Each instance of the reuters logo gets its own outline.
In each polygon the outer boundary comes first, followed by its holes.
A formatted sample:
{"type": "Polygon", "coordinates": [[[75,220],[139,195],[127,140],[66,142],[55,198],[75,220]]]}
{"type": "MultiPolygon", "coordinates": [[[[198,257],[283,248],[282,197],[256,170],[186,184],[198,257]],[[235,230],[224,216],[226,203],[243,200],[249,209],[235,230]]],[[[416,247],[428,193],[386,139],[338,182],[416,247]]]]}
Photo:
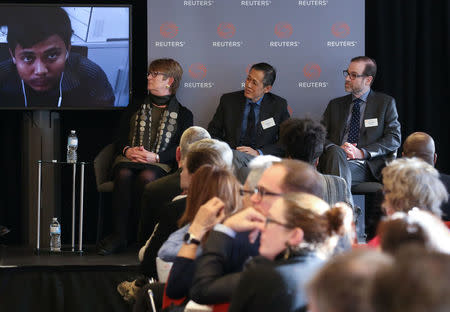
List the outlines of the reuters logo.
{"type": "Polygon", "coordinates": [[[165,23],[160,26],[160,32],[161,36],[165,38],[170,39],[174,38],[178,33],[178,27],[176,24],[172,23],[168,22],[170,23],[165,23]]]}
{"type": "Polygon", "coordinates": [[[304,76],[308,78],[309,79],[316,79],[320,77],[321,73],[321,69],[319,65],[318,64],[310,63],[308,64],[306,64],[303,69],[304,76]]]}
{"type": "Polygon", "coordinates": [[[189,68],[189,75],[193,78],[197,80],[201,80],[204,79],[207,73],[207,69],[205,65],[200,63],[193,63],[189,68]]]}
{"type": "Polygon", "coordinates": [[[223,23],[219,25],[217,29],[217,32],[220,37],[224,39],[228,39],[234,36],[236,29],[234,25],[230,23],[223,23]]]}
{"type": "Polygon", "coordinates": [[[282,38],[287,38],[291,36],[293,32],[292,24],[281,22],[275,25],[275,33],[277,37],[282,38]]]}
{"type": "Polygon", "coordinates": [[[350,31],[350,28],[348,24],[343,22],[337,22],[339,23],[335,23],[332,27],[332,31],[333,35],[339,38],[343,38],[349,35],[350,31]]]}

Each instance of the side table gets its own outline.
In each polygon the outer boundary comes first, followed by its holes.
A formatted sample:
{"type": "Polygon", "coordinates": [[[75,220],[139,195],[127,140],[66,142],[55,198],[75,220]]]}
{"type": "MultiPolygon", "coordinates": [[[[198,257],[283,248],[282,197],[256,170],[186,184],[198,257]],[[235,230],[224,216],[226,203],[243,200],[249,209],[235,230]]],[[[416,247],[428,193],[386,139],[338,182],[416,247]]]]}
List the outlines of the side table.
{"type": "Polygon", "coordinates": [[[72,252],[76,252],[83,253],[82,244],[83,225],[83,221],[84,179],[84,173],[85,165],[89,163],[85,162],[70,163],[61,161],[53,160],[38,160],[38,185],[37,216],[37,230],[36,251],[39,252],[40,248],[40,231],[41,199],[41,194],[42,190],[41,186],[42,182],[42,171],[43,165],[72,165],[72,226],[71,249],[72,252]],[[77,167],[81,168],[80,169],[80,175],[79,220],[79,229],[78,250],[75,250],[75,215],[76,207],[75,209],[76,201],[75,193],[76,187],[76,181],[77,167]]]}

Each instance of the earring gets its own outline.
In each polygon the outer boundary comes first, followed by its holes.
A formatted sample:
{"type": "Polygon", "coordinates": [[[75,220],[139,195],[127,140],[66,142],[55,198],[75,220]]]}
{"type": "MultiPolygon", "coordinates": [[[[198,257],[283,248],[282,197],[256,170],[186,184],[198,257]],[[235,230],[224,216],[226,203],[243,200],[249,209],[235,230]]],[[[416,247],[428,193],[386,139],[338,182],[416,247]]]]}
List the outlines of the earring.
{"type": "Polygon", "coordinates": [[[170,87],[170,85],[166,85],[166,88],[169,89],[170,87]]]}
{"type": "Polygon", "coordinates": [[[292,249],[290,245],[286,242],[286,248],[283,256],[284,260],[286,260],[290,258],[292,253],[292,249]]]}

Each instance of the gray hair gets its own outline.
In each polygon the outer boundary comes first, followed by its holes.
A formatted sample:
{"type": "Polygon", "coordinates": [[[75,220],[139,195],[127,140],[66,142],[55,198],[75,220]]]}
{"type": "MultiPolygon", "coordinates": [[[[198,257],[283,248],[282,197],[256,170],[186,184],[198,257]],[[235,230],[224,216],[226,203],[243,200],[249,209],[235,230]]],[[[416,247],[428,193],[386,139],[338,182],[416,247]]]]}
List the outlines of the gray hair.
{"type": "Polygon", "coordinates": [[[195,142],[206,138],[210,139],[211,137],[207,130],[201,127],[197,126],[191,126],[183,132],[179,143],[180,149],[181,159],[184,159],[186,156],[190,145],[195,142]]]}
{"type": "Polygon", "coordinates": [[[228,169],[232,169],[233,154],[231,149],[227,143],[218,140],[216,139],[206,138],[200,140],[193,143],[189,146],[189,153],[197,151],[205,148],[214,150],[219,153],[224,162],[228,168],[228,169]]]}
{"type": "Polygon", "coordinates": [[[249,162],[248,166],[250,170],[245,181],[246,185],[251,189],[255,188],[264,171],[271,166],[275,162],[280,162],[281,158],[275,156],[269,155],[261,155],[256,157],[249,162]]]}
{"type": "Polygon", "coordinates": [[[441,204],[448,200],[448,194],[444,185],[440,180],[438,171],[429,164],[418,158],[414,157],[412,158],[405,158],[397,159],[388,164],[382,171],[384,188],[388,192],[391,205],[395,211],[402,211],[406,212],[415,207],[429,211],[439,217],[442,215],[441,204]]]}

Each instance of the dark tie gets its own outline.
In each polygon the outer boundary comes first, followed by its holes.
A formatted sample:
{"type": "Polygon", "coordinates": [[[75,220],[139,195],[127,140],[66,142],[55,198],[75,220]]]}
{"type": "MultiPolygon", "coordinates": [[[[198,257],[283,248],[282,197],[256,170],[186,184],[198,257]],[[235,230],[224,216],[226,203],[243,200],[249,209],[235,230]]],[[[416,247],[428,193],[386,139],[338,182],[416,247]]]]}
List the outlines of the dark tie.
{"type": "Polygon", "coordinates": [[[247,126],[246,131],[244,137],[242,141],[242,145],[247,146],[253,147],[254,145],[254,141],[256,136],[255,123],[255,113],[254,109],[256,104],[250,101],[249,106],[250,104],[250,109],[247,118],[247,126]]]}
{"type": "Polygon", "coordinates": [[[360,103],[363,101],[357,97],[353,102],[352,114],[351,116],[348,135],[348,142],[351,143],[358,143],[359,138],[360,126],[360,103]]]}

